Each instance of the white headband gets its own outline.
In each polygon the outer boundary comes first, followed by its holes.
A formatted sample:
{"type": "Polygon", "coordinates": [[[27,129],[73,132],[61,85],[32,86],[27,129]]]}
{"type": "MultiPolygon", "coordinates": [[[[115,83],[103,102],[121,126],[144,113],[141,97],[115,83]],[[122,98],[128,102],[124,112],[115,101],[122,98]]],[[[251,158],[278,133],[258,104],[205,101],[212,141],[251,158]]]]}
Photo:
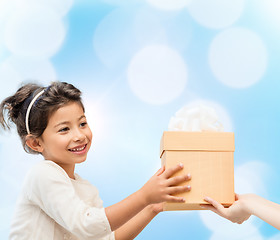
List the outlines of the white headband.
{"type": "Polygon", "coordinates": [[[29,105],[27,109],[25,122],[26,124],[26,129],[28,134],[30,134],[29,125],[28,123],[29,119],[29,115],[32,107],[35,101],[44,93],[45,89],[43,90],[36,95],[32,100],[29,105]]]}

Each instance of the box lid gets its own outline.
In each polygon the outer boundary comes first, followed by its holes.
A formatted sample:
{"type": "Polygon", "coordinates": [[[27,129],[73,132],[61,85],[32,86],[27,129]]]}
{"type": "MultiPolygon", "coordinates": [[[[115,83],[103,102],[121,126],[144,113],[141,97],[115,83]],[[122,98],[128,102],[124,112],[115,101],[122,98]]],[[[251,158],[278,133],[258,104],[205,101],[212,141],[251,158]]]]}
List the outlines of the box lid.
{"type": "Polygon", "coordinates": [[[160,158],[164,151],[180,150],[201,151],[235,151],[234,138],[234,132],[197,132],[175,131],[164,131],[160,144],[160,158]]]}

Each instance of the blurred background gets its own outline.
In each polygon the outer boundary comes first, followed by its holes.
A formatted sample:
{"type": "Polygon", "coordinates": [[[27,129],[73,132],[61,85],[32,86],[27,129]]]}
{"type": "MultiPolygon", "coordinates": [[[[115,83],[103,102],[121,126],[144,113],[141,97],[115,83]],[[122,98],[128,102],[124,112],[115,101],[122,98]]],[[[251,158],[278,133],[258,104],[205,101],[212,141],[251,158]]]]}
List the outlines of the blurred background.
{"type": "MultiPolygon", "coordinates": [[[[280,155],[279,151],[280,127],[279,99],[280,81],[279,59],[280,51],[280,4],[278,0],[128,0],[0,0],[0,100],[14,93],[23,81],[32,80],[47,86],[51,81],[57,80],[70,82],[82,90],[86,111],[93,133],[93,145],[86,162],[77,167],[77,172],[98,187],[105,206],[116,203],[140,188],[160,167],[159,144],[162,133],[167,129],[170,118],[183,106],[200,102],[215,109],[226,131],[234,131],[236,140],[235,163],[235,189],[237,193],[256,193],[275,202],[280,202],[280,155]]],[[[276,229],[254,217],[241,225],[233,224],[207,211],[161,212],[136,239],[142,240],[155,239],[168,240],[172,239],[247,240],[280,240],[280,235],[276,229]]],[[[42,159],[25,153],[13,128],[12,132],[0,132],[0,239],[7,239],[11,218],[24,176],[31,167],[42,159]]]]}

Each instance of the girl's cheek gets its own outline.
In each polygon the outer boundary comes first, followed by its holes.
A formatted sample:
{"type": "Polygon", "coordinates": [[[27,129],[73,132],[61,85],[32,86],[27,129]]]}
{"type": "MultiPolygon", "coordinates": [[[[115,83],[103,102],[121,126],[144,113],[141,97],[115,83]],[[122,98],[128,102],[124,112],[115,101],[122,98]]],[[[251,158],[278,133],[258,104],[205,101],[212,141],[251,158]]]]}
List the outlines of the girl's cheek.
{"type": "Polygon", "coordinates": [[[92,132],[90,128],[88,130],[88,136],[91,142],[92,138],[92,132]]]}

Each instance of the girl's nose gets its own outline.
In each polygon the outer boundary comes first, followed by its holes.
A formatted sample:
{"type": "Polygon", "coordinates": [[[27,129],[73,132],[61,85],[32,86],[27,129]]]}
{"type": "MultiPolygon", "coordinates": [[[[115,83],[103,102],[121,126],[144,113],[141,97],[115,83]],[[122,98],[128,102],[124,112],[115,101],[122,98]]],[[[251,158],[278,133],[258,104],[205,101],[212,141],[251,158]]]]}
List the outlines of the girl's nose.
{"type": "Polygon", "coordinates": [[[75,130],[73,139],[75,140],[73,141],[81,141],[85,140],[86,136],[80,129],[76,129],[78,130],[75,130]]]}

